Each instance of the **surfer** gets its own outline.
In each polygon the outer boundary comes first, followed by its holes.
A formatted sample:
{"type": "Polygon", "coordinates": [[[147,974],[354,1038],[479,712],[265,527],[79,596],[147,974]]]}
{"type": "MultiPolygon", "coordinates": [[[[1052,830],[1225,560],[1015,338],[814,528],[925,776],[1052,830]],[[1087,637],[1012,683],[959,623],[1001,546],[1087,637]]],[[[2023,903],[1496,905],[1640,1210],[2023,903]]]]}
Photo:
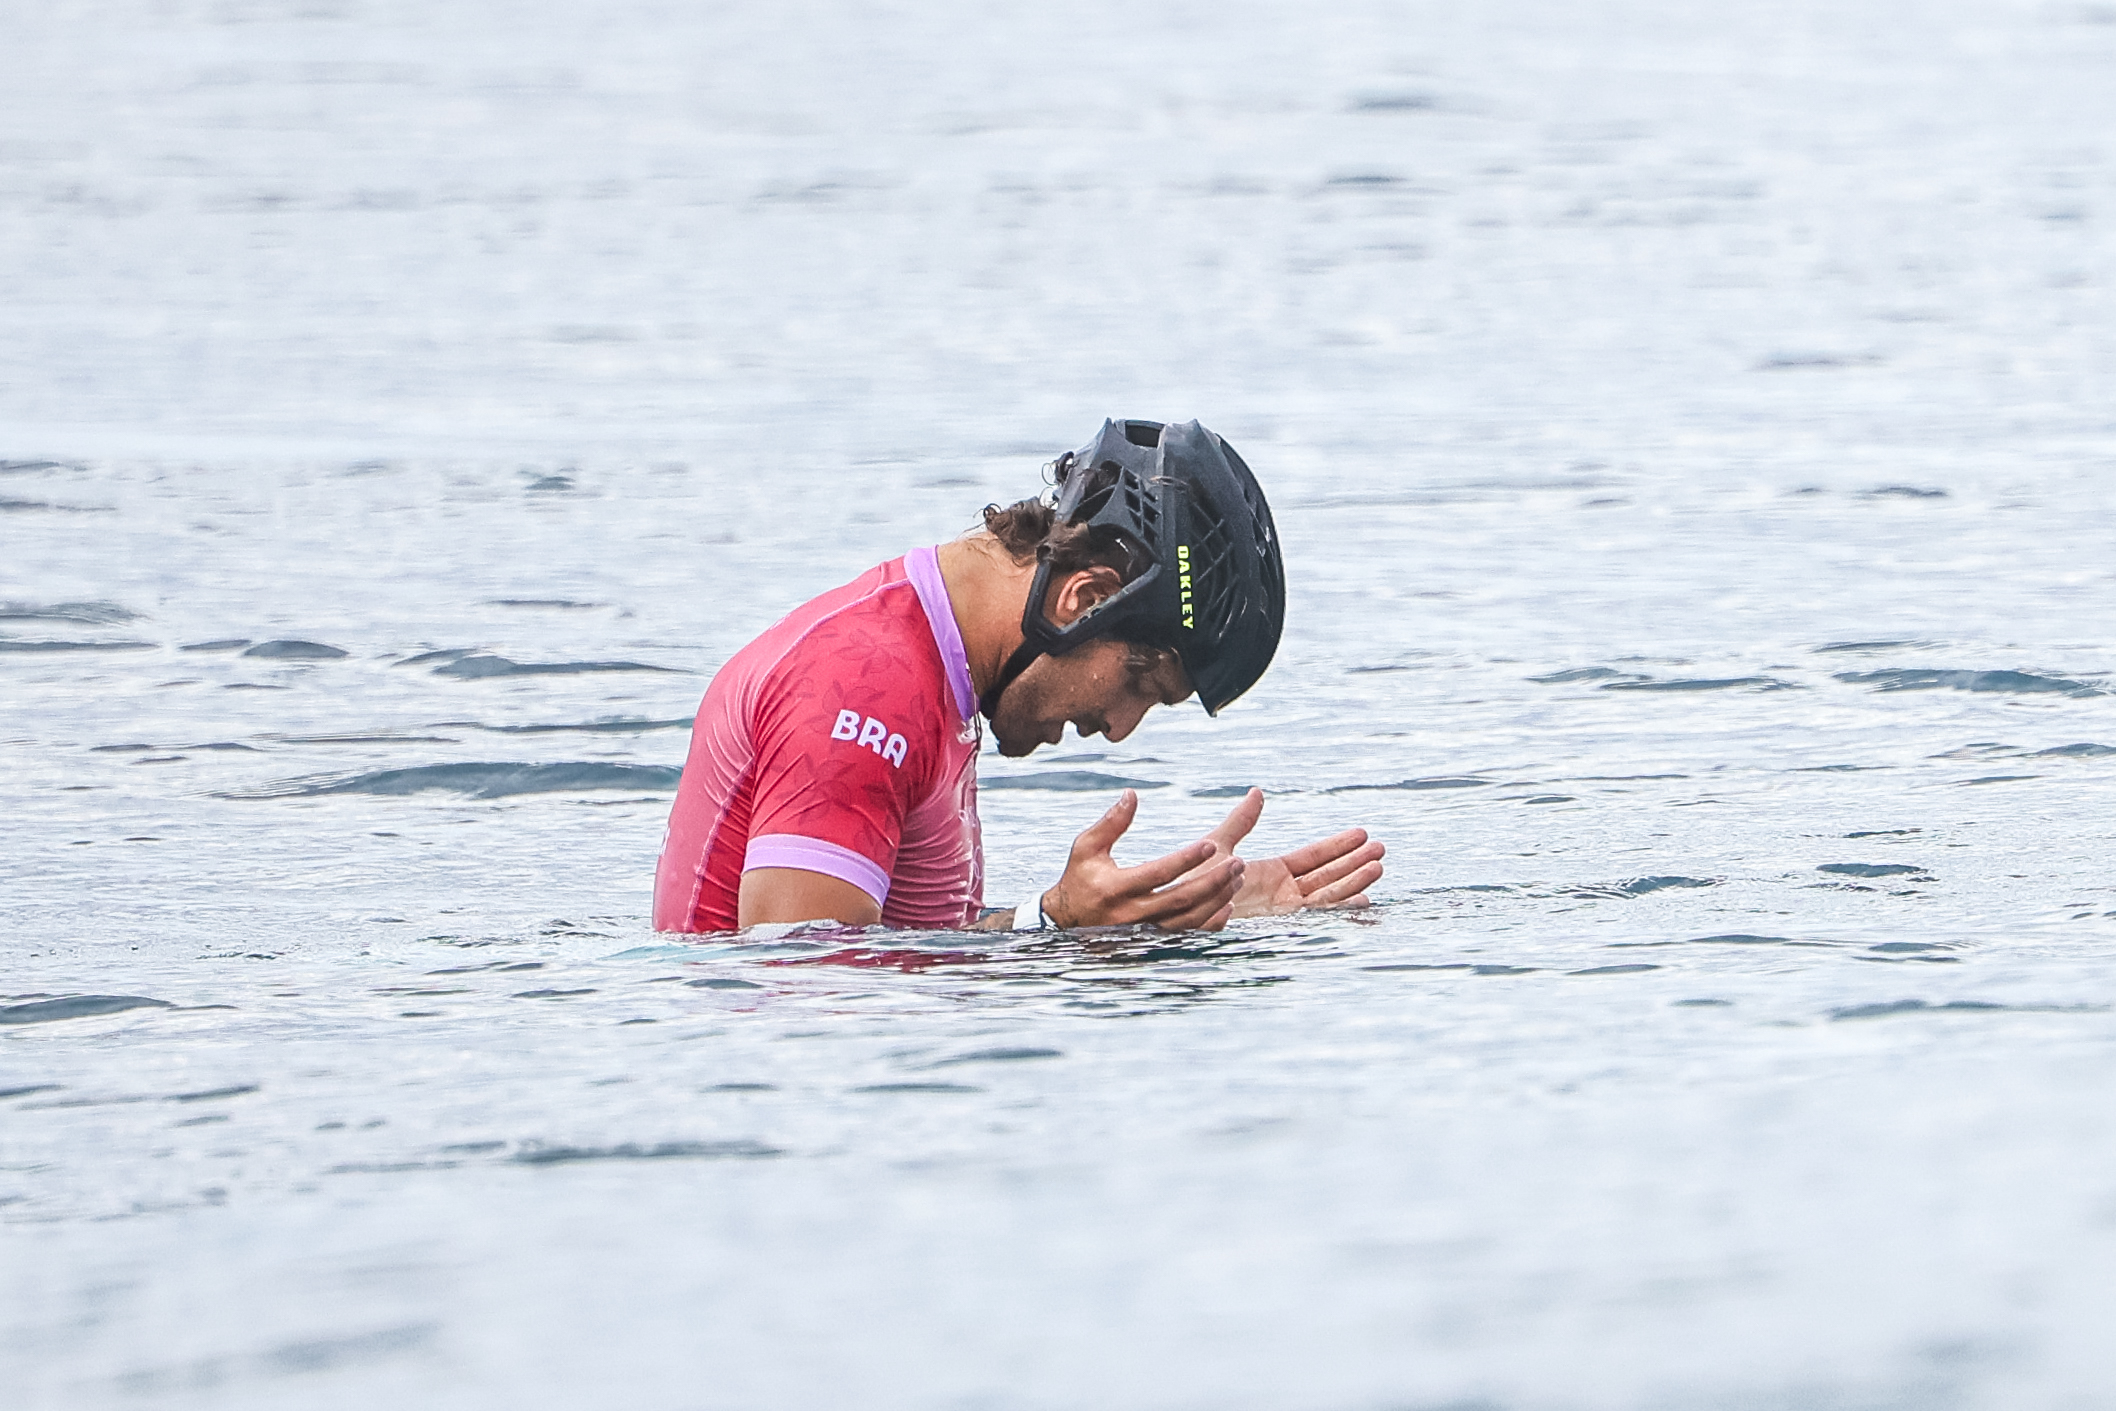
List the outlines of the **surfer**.
{"type": "Polygon", "coordinates": [[[1196,696],[1213,716],[1261,678],[1280,640],[1285,599],[1282,557],[1270,511],[1255,478],[1230,445],[1198,423],[1111,422],[1085,447],[1053,462],[1054,495],[985,509],[984,527],[942,546],[917,548],[798,608],[732,657],[712,679],[700,708],[657,872],[653,921],[663,931],[725,931],[767,922],[829,921],[938,929],[1130,925],[1217,929],[1233,917],[1366,902],[1365,889],[1382,875],[1383,846],[1355,828],[1265,861],[1236,854],[1264,807],[1255,788],[1207,836],[1154,861],[1123,868],[1110,855],[1139,808],[1131,789],[1076,839],[1062,876],[1011,908],[985,910],[975,762],[987,720],[1001,754],[1018,758],[1075,731],[1123,741],[1151,708],[1196,696]]]}

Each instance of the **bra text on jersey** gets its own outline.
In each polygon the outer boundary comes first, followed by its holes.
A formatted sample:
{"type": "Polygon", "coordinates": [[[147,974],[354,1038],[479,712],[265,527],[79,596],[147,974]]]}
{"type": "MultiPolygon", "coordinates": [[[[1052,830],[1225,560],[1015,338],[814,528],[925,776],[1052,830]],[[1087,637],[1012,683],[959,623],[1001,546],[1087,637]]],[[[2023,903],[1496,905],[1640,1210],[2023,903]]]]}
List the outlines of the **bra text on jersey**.
{"type": "Polygon", "coordinates": [[[872,750],[896,767],[901,768],[906,757],[907,742],[903,734],[891,732],[881,721],[852,710],[842,710],[838,714],[830,735],[834,740],[849,741],[872,750]]]}

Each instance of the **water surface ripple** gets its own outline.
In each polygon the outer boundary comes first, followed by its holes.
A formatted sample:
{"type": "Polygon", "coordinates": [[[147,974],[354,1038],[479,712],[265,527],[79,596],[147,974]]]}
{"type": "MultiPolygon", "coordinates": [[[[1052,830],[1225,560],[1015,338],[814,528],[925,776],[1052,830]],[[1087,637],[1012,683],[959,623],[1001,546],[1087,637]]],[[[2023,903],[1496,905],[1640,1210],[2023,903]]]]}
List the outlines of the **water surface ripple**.
{"type": "Polygon", "coordinates": [[[12,7],[1,114],[0,637],[0,1373],[9,1407],[711,1407],[1988,1411],[2108,1405],[2116,1260],[2116,667],[2109,386],[2116,385],[2116,23],[2090,3],[1478,4],[923,6],[231,2],[12,7]],[[1123,413],[1203,418],[1243,449],[1279,506],[1292,583],[1287,640],[1271,676],[1222,718],[1160,712],[1138,736],[985,763],[992,896],[1029,895],[1116,787],[1148,789],[1130,858],[1174,846],[1260,784],[1265,849],[1364,822],[1391,847],[1371,912],[1246,922],[1217,935],[1002,936],[807,930],[678,943],[647,928],[652,867],[699,692],[721,661],[797,601],[1036,486],[1038,464],[1123,413]]]}

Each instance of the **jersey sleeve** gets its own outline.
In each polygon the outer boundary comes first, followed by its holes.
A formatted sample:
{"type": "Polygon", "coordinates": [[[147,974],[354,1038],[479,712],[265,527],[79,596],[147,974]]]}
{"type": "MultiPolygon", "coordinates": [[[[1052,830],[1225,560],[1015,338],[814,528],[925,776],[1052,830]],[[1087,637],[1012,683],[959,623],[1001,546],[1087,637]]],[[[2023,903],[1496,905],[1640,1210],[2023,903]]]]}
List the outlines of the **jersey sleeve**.
{"type": "Polygon", "coordinates": [[[907,817],[930,783],[932,745],[918,725],[931,720],[937,705],[884,639],[857,629],[812,633],[768,675],[756,712],[753,808],[743,869],[794,868],[828,875],[853,884],[884,906],[907,817]]]}

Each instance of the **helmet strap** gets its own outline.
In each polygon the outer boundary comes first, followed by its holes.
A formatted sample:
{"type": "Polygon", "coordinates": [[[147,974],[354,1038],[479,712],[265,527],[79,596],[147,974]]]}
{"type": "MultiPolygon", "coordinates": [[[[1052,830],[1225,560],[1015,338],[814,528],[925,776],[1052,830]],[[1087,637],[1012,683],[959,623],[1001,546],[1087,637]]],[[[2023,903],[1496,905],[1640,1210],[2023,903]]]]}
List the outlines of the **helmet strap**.
{"type": "Polygon", "coordinates": [[[1045,654],[1044,648],[1030,640],[1025,640],[1010,656],[993,684],[984,692],[979,701],[979,712],[988,720],[993,719],[1004,692],[1036,659],[1045,654]]]}

